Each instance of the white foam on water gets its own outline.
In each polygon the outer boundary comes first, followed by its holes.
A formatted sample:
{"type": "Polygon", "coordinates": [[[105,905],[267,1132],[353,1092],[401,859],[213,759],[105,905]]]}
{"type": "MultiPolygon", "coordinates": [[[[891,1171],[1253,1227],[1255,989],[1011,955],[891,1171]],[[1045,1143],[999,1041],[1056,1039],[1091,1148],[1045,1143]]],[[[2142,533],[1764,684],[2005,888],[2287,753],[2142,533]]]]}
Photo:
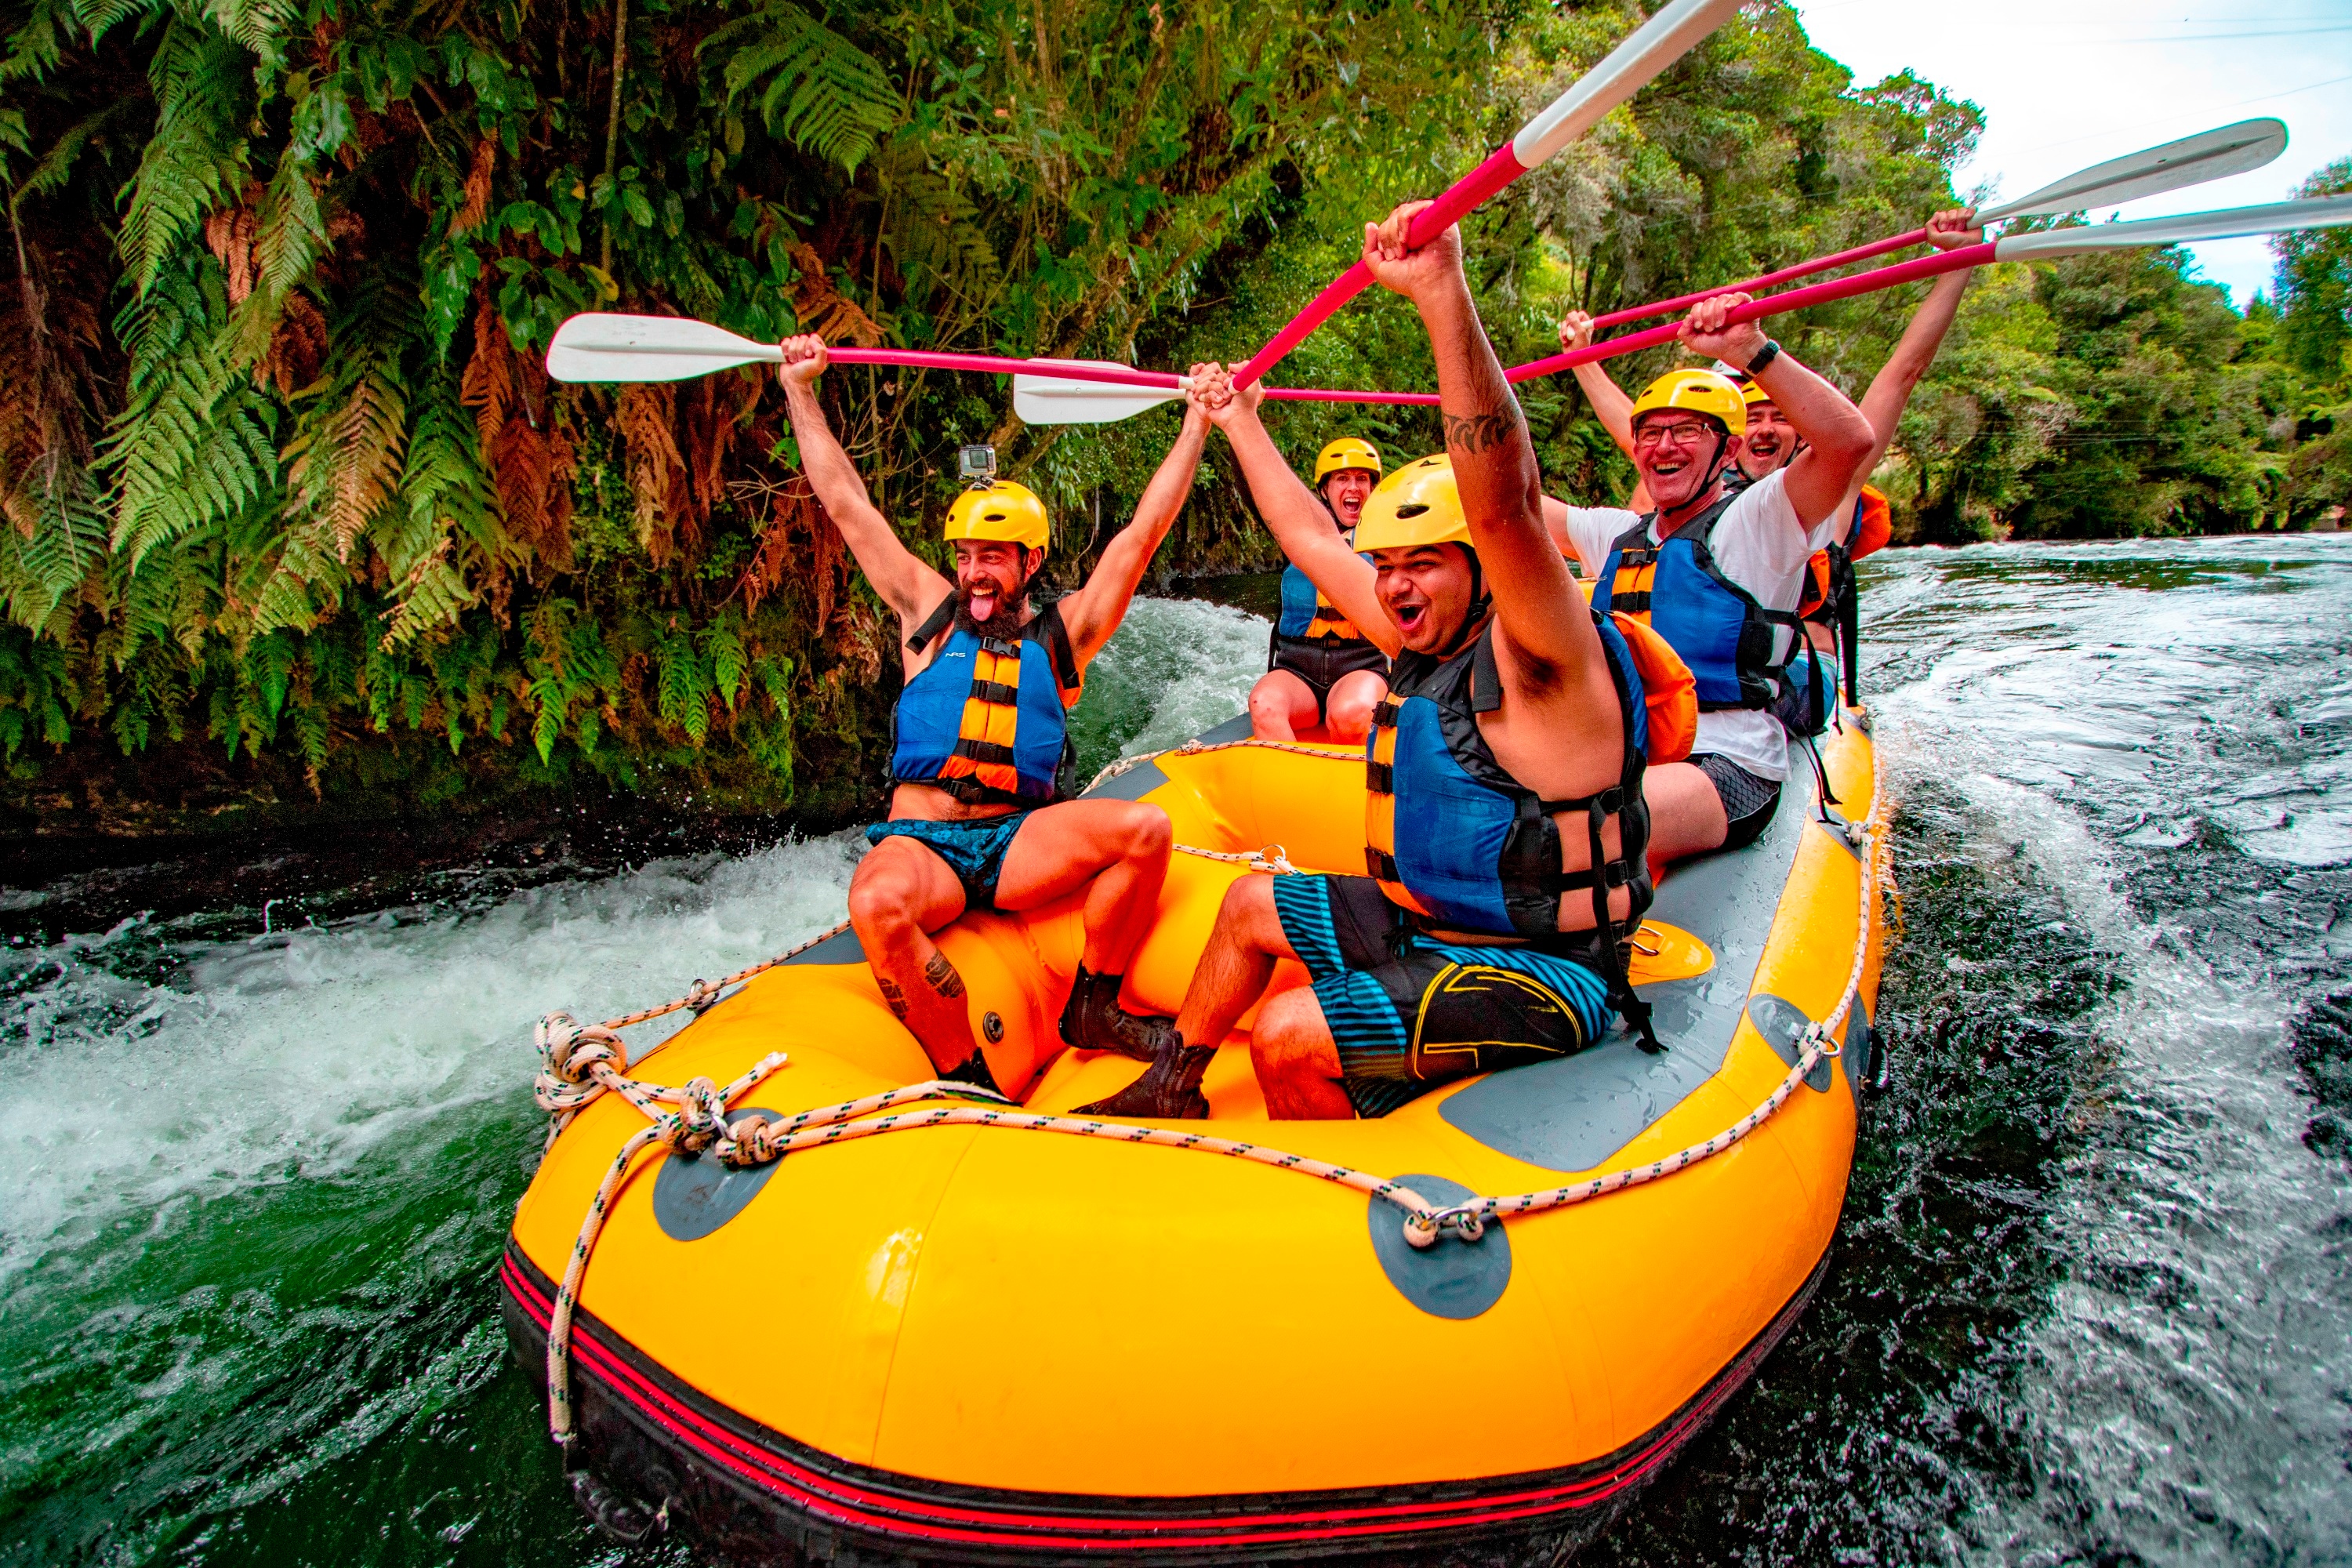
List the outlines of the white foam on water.
{"type": "Polygon", "coordinates": [[[1135,600],[1119,630],[1087,671],[1087,696],[1081,706],[1081,720],[1092,719],[1097,704],[1118,714],[1148,713],[1141,725],[1118,746],[1121,756],[1164,750],[1245,711],[1249,689],[1265,672],[1269,625],[1263,618],[1234,607],[1204,602],[1145,597],[1135,600]]]}
{"type": "Polygon", "coordinates": [[[2299,703],[2341,656],[2299,663],[2278,648],[2340,639],[2343,591],[2315,602],[2189,588],[2144,595],[2102,588],[2064,604],[2033,595],[2034,627],[2002,626],[1993,650],[1958,649],[1879,704],[1895,773],[1956,785],[1980,811],[1988,856],[2021,850],[2102,945],[2124,956],[2129,985],[2092,1021],[2117,1055],[2091,1101],[2099,1118],[2060,1182],[2052,1222],[2069,1268],[2047,1317],[2030,1330],[2018,1389],[2038,1484],[2022,1500],[1982,1491],[1970,1531],[1987,1561],[2049,1564],[2093,1554],[2165,1562],[2339,1561],[2352,1554],[2352,1500],[2342,1462],[2352,1351],[2344,1324],[2352,1276],[2331,1233],[2352,1194],[2342,1163],[2312,1153],[2300,1138],[2313,1108],[2286,1050],[2284,1025],[2299,1000],[2260,977],[2222,979],[2194,955],[2191,908],[2152,921],[2122,893],[2113,852],[2076,809],[2083,790],[2147,798],[2177,813],[2127,843],[2183,844],[2200,815],[2226,826],[2248,854],[2287,860],[2330,855],[2345,802],[2328,763],[2251,773],[2211,766],[2212,725],[2179,725],[2181,713],[2225,713],[2252,731],[2299,703]],[[2290,846],[2263,841],[2286,826],[2246,812],[2265,798],[2320,818],[2290,846]],[[2237,774],[2228,786],[2182,791],[2202,771],[2237,774]],[[2175,722],[2161,737],[2147,722],[2162,714],[2175,722]]]}
{"type": "MultiPolygon", "coordinates": [[[[79,1245],[127,1214],[164,1222],[178,1203],[268,1184],[333,1177],[457,1109],[494,1101],[529,1105],[533,1022],[557,1007],[590,1021],[677,996],[695,977],[716,977],[801,942],[844,918],[847,879],[866,845],[855,831],[742,855],[667,859],[625,873],[536,887],[476,910],[402,909],[240,941],[181,941],[146,919],[10,955],[19,978],[0,1026],[11,1090],[0,1103],[0,1284],[57,1247],[79,1245]],[[123,976],[152,973],[158,943],[174,948],[179,962],[163,980],[123,976]]],[[[1265,622],[1223,605],[1141,598],[1090,673],[1096,701],[1128,701],[1149,715],[1127,750],[1165,747],[1237,712],[1263,664],[1265,622]]],[[[639,1054],[687,1018],[682,1014],[629,1031],[639,1054]]]]}
{"type": "MultiPolygon", "coordinates": [[[[716,976],[781,951],[837,921],[862,838],[791,841],[747,857],[662,860],[628,873],[518,891],[480,910],[398,910],[241,941],[184,942],[167,981],[127,981],[114,971],[151,953],[160,933],[142,920],[18,957],[55,972],[17,999],[9,1096],[0,1100],[0,1153],[15,1174],[0,1214],[0,1270],[24,1267],[50,1242],[82,1239],[116,1216],[269,1182],[333,1176],[402,1134],[458,1106],[529,1095],[533,1022],[556,1007],[592,1020],[677,995],[698,975],[716,976]]],[[[642,1030],[638,1049],[663,1034],[667,1020],[642,1030]]]]}

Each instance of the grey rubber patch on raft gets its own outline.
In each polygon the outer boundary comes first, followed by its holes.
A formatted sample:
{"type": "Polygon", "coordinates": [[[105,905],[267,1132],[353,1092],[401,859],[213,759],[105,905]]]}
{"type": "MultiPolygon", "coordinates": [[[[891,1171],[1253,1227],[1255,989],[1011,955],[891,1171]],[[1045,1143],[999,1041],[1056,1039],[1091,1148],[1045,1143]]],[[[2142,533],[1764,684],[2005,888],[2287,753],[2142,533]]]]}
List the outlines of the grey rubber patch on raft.
{"type": "Polygon", "coordinates": [[[1106,780],[1086,791],[1080,798],[1098,800],[1140,800],[1153,790],[1169,782],[1168,776],[1156,763],[1143,763],[1125,773],[1106,780]]]}
{"type": "MultiPolygon", "coordinates": [[[[1511,1279],[1511,1252],[1505,1224],[1490,1219],[1480,1240],[1468,1243],[1447,1234],[1428,1249],[1414,1249],[1403,1233],[1404,1211],[1382,1198],[1369,1199],[1369,1227],[1374,1252],[1391,1284],[1420,1310],[1447,1320],[1468,1320],[1481,1315],[1501,1299],[1511,1279]]],[[[1410,1174],[1392,1178],[1433,1203],[1450,1205],[1478,1195],[1455,1182],[1430,1174],[1410,1174]]]]}
{"type": "Polygon", "coordinates": [[[853,929],[845,929],[785,961],[785,965],[808,964],[838,964],[863,963],[866,962],[860,940],[853,929]]]}
{"type": "MultiPolygon", "coordinates": [[[[1801,1055],[1797,1042],[1813,1020],[1794,1004],[1776,995],[1762,993],[1751,1000],[1747,1010],[1751,1022],[1785,1064],[1794,1067],[1801,1055]]],[[[1833,1070],[1833,1058],[1823,1056],[1803,1081],[1815,1091],[1826,1092],[1831,1086],[1833,1070]]]]}
{"type": "Polygon", "coordinates": [[[1195,739],[1201,744],[1221,744],[1235,741],[1250,739],[1253,733],[1252,724],[1247,713],[1244,712],[1198,735],[1195,739]]]}
{"type": "Polygon", "coordinates": [[[1490,1149],[1547,1169],[1571,1173],[1599,1168],[1718,1070],[1733,1037],[1810,815],[1809,791],[1783,789],[1772,822],[1754,845],[1685,862],[1668,878],[1648,914],[1697,936],[1715,952],[1716,967],[1699,976],[1641,986],[1638,993],[1653,1005],[1654,1029],[1668,1047],[1663,1054],[1645,1053],[1622,1026],[1575,1056],[1488,1075],[1443,1101],[1442,1119],[1490,1149]]]}
{"type": "MultiPolygon", "coordinates": [[[[652,1201],[655,1216],[663,1233],[674,1241],[691,1242],[711,1235],[740,1213],[778,1169],[781,1160],[746,1169],[730,1168],[713,1156],[673,1151],[661,1163],[655,1179],[652,1201]]],[[[740,1107],[730,1112],[730,1126],[754,1113],[782,1121],[782,1112],[757,1107],[740,1107]]]]}
{"type": "Polygon", "coordinates": [[[1862,858],[1862,849],[1850,834],[1851,821],[1834,807],[1824,805],[1823,810],[1827,822],[1816,820],[1835,844],[1859,862],[1862,858]]]}

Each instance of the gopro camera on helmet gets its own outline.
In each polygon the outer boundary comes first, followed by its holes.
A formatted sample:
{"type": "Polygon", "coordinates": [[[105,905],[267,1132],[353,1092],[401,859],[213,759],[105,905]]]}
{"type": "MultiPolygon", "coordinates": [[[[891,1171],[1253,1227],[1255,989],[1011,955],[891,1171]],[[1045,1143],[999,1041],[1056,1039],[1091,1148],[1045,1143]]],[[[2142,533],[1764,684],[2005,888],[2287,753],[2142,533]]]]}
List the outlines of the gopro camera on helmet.
{"type": "Polygon", "coordinates": [[[992,445],[967,445],[960,447],[958,457],[959,472],[961,479],[971,486],[985,486],[993,482],[996,473],[996,455],[992,445]]]}

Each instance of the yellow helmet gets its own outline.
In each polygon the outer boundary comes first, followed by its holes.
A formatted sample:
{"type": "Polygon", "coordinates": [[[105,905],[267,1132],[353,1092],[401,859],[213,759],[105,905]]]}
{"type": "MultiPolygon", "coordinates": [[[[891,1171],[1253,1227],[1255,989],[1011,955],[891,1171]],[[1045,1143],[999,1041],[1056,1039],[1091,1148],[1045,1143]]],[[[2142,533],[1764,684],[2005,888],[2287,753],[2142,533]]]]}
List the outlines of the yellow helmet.
{"type": "Polygon", "coordinates": [[[1450,458],[1438,454],[1412,461],[1384,479],[1367,500],[1354,533],[1354,547],[1360,552],[1451,543],[1472,546],[1450,458]]]}
{"type": "Polygon", "coordinates": [[[1752,380],[1743,380],[1738,383],[1743,399],[1743,417],[1745,406],[1761,404],[1772,404],[1774,400],[1771,395],[1752,380]]]}
{"type": "Polygon", "coordinates": [[[1327,444],[1318,455],[1313,481],[1318,486],[1330,473],[1350,469],[1368,469],[1377,477],[1382,473],[1381,459],[1376,447],[1361,437],[1340,437],[1327,444]]]}
{"type": "Polygon", "coordinates": [[[1671,372],[1654,380],[1633,403],[1629,418],[1636,424],[1644,413],[1670,408],[1696,413],[1719,421],[1734,439],[1743,436],[1746,428],[1746,401],[1738,386],[1727,377],[1710,370],[1686,368],[1671,372]]]}
{"type": "Polygon", "coordinates": [[[1005,480],[994,480],[984,486],[967,489],[951,503],[943,537],[950,541],[963,539],[1018,543],[1027,549],[1047,550],[1050,537],[1049,519],[1040,499],[1024,485],[1005,480]]]}

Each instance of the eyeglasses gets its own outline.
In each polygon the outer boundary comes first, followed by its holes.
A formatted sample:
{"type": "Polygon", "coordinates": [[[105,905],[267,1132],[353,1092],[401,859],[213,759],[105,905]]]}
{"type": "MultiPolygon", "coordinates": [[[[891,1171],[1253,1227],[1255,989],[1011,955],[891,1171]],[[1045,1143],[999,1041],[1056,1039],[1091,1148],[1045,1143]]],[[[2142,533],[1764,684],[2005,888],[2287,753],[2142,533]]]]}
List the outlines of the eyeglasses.
{"type": "Polygon", "coordinates": [[[1650,423],[1634,433],[1633,441],[1637,449],[1648,450],[1670,444],[1679,447],[1698,445],[1713,432],[1706,424],[1696,422],[1672,424],[1650,423]]]}

